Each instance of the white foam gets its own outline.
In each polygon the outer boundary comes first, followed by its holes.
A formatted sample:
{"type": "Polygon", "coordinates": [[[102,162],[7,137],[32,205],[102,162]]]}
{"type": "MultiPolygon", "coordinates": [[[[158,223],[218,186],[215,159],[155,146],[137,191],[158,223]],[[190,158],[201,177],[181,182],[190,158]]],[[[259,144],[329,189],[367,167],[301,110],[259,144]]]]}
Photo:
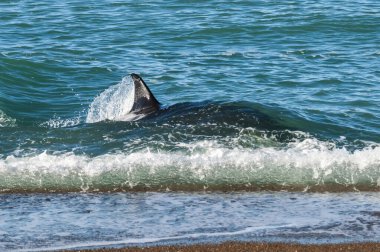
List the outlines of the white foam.
{"type": "Polygon", "coordinates": [[[9,156],[0,160],[0,190],[51,188],[56,190],[62,188],[70,190],[96,190],[100,187],[112,189],[126,189],[141,185],[156,187],[177,184],[205,186],[228,185],[276,184],[281,185],[320,185],[327,183],[346,185],[366,184],[374,186],[378,186],[380,179],[380,147],[370,147],[352,152],[342,148],[331,147],[330,144],[313,139],[306,139],[299,142],[289,144],[287,148],[266,147],[257,149],[246,149],[240,148],[228,149],[212,142],[205,141],[193,143],[188,152],[181,151],[167,152],[146,150],[133,153],[108,154],[92,157],[70,153],[55,155],[44,153],[38,155],[26,157],[19,157],[9,156]]]}
{"type": "Polygon", "coordinates": [[[86,120],[87,123],[93,123],[106,120],[123,121],[127,121],[135,118],[129,114],[132,108],[134,100],[134,90],[132,81],[130,77],[126,77],[118,84],[110,87],[104,91],[98,96],[94,100],[91,104],[89,108],[88,114],[86,120]]]}
{"type": "Polygon", "coordinates": [[[1,110],[0,111],[0,127],[15,127],[16,125],[16,119],[14,119],[8,116],[1,110]]]}
{"type": "Polygon", "coordinates": [[[55,128],[59,128],[72,127],[80,124],[81,122],[81,120],[79,116],[73,118],[63,119],[59,117],[56,117],[49,120],[41,124],[39,125],[43,127],[55,128]]]}
{"type": "Polygon", "coordinates": [[[183,235],[162,237],[138,238],[133,238],[114,241],[91,241],[83,243],[76,243],[68,245],[54,247],[40,248],[36,249],[20,250],[21,251],[45,251],[64,250],[84,248],[93,247],[99,247],[106,246],[108,247],[113,246],[117,246],[139,244],[158,243],[156,242],[172,241],[189,239],[193,239],[217,237],[232,236],[247,234],[252,233],[256,231],[262,230],[266,230],[292,227],[295,225],[289,224],[283,225],[263,226],[249,227],[236,231],[226,232],[204,233],[196,233],[183,235]]]}

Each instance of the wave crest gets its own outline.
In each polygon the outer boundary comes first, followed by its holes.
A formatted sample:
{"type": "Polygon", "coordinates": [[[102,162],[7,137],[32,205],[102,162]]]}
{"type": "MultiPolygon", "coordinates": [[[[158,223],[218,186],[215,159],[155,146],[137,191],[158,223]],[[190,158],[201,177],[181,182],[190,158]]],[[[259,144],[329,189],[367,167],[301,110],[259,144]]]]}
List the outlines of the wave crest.
{"type": "Polygon", "coordinates": [[[153,152],[148,149],[130,154],[123,153],[109,154],[93,157],[70,153],[55,155],[44,153],[30,157],[18,157],[10,156],[0,161],[0,191],[102,191],[157,190],[294,190],[322,190],[326,191],[343,190],[378,190],[380,186],[380,147],[370,147],[352,152],[345,149],[332,147],[327,143],[312,139],[307,139],[296,143],[290,143],[287,148],[266,147],[255,149],[225,148],[208,141],[197,142],[191,148],[195,151],[187,152],[153,152]]]}

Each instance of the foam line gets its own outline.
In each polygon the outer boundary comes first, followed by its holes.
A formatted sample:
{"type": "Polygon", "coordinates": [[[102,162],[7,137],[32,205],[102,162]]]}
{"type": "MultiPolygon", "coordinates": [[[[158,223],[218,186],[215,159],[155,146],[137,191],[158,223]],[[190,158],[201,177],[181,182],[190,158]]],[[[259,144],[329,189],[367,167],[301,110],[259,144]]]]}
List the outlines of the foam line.
{"type": "Polygon", "coordinates": [[[229,186],[229,188],[242,185],[290,185],[301,185],[308,186],[328,184],[345,185],[365,185],[373,189],[380,187],[380,147],[370,147],[352,152],[342,148],[329,148],[326,143],[312,139],[306,139],[297,143],[290,143],[287,148],[264,147],[256,149],[248,149],[238,148],[230,149],[205,141],[193,143],[188,149],[197,151],[189,152],[176,151],[172,152],[154,152],[148,149],[132,153],[108,154],[92,157],[70,153],[53,155],[45,152],[34,156],[21,157],[9,156],[0,160],[0,190],[5,191],[61,190],[66,191],[126,190],[141,186],[151,188],[170,187],[174,185],[180,189],[190,185],[207,188],[229,186]]]}
{"type": "Polygon", "coordinates": [[[287,228],[295,226],[289,224],[287,225],[278,225],[270,226],[252,227],[244,228],[244,229],[231,232],[202,233],[189,234],[185,235],[175,236],[162,237],[142,238],[133,238],[116,241],[94,241],[83,243],[79,243],[61,246],[34,249],[20,250],[18,251],[45,251],[64,250],[85,248],[94,247],[102,247],[121,246],[137,244],[141,244],[154,243],[166,241],[172,241],[186,239],[208,238],[215,237],[232,236],[246,234],[251,233],[255,231],[272,229],[287,228]]]}

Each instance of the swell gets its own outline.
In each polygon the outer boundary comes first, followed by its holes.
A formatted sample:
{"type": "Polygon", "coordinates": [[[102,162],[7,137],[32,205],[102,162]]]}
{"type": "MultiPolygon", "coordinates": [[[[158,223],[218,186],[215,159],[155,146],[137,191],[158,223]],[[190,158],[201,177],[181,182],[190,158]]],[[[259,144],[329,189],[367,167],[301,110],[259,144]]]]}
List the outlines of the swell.
{"type": "MultiPolygon", "coordinates": [[[[271,106],[249,102],[195,102],[180,103],[166,107],[161,110],[138,121],[117,121],[126,117],[124,105],[129,103],[123,96],[114,96],[106,98],[100,94],[94,101],[87,114],[70,117],[53,117],[46,121],[30,126],[12,118],[8,114],[2,113],[2,125],[13,128],[1,131],[0,138],[3,143],[1,156],[13,155],[20,157],[32,154],[36,155],[46,150],[49,153],[72,153],[93,156],[122,152],[131,153],[149,148],[155,151],[189,151],[184,146],[202,141],[210,141],[215,142],[226,148],[235,148],[254,149],[265,147],[287,148],[287,144],[311,138],[316,139],[326,144],[345,149],[351,152],[373,146],[377,146],[380,141],[380,136],[375,132],[365,131],[349,127],[309,120],[293,112],[277,106],[271,106]],[[106,106],[101,105],[106,102],[106,106]]],[[[115,92],[123,94],[129,89],[121,90],[116,85],[115,92]]]]}
{"type": "MultiPolygon", "coordinates": [[[[126,123],[124,127],[133,131],[138,129],[141,125],[155,132],[154,126],[163,129],[165,125],[176,125],[180,131],[191,126],[193,130],[202,129],[213,136],[215,132],[227,131],[232,127],[243,128],[252,127],[269,132],[289,130],[295,130],[309,133],[325,140],[334,140],[344,137],[352,142],[358,140],[363,141],[380,142],[377,126],[364,128],[355,126],[358,122],[353,122],[349,125],[342,124],[339,120],[344,114],[337,114],[335,120],[323,120],[324,116],[321,111],[311,110],[301,114],[297,111],[292,111],[275,104],[264,104],[241,100],[233,102],[214,101],[192,102],[179,103],[165,107],[158,112],[136,123],[126,123]],[[210,130],[205,129],[209,126],[210,130]]],[[[56,87],[35,86],[31,83],[17,86],[19,90],[18,97],[7,94],[13,92],[14,86],[6,84],[2,89],[4,93],[0,94],[0,110],[10,118],[14,118],[19,126],[28,126],[48,128],[62,128],[79,126],[83,129],[87,128],[86,124],[90,123],[115,122],[128,120],[128,113],[133,102],[132,85],[130,78],[124,78],[121,82],[106,89],[93,99],[87,109],[83,108],[83,102],[80,94],[76,95],[65,101],[60,98],[67,90],[56,87]]],[[[376,120],[376,116],[372,115],[371,119],[376,120]]]]}

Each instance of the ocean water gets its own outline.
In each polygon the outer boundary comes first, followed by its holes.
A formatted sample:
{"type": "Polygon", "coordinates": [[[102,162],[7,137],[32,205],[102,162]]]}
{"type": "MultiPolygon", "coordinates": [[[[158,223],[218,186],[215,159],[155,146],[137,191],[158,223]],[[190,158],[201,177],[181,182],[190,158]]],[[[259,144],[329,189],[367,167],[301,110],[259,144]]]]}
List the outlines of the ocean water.
{"type": "Polygon", "coordinates": [[[345,1],[203,1],[26,1],[0,1],[0,250],[33,250],[106,246],[114,246],[235,240],[312,242],[379,241],[380,158],[380,4],[377,0],[345,1]],[[138,120],[128,121],[128,114],[133,102],[133,86],[129,73],[139,73],[163,106],[161,110],[138,120]]]}

